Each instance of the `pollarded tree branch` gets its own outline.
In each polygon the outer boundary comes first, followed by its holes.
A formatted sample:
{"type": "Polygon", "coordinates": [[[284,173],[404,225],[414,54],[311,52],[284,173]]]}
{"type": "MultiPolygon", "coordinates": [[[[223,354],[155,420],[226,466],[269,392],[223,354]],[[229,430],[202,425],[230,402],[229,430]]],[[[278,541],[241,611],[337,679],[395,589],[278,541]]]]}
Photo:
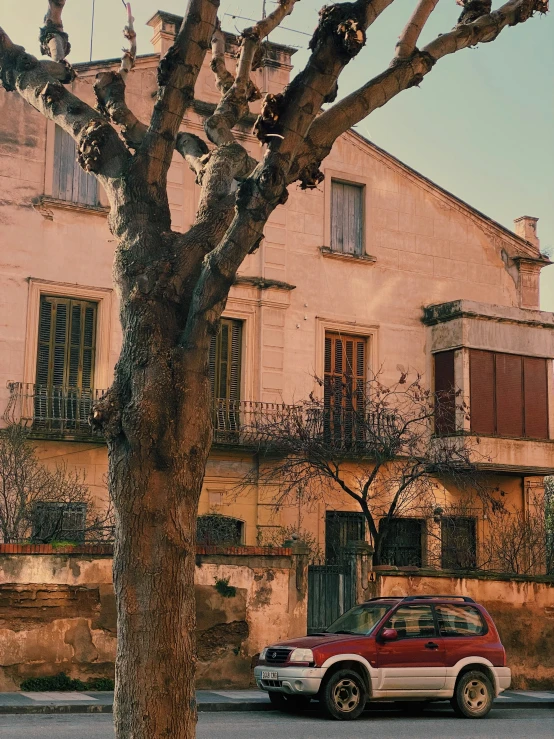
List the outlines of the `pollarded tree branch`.
{"type": "Polygon", "coordinates": [[[234,76],[227,68],[225,58],[225,37],[218,19],[216,28],[212,37],[211,45],[212,51],[212,58],[210,64],[211,69],[214,73],[217,89],[224,95],[232,85],[234,81],[234,76]]]}
{"type": "Polygon", "coordinates": [[[313,165],[313,154],[316,150],[319,163],[328,154],[337,138],[376,109],[383,106],[402,91],[420,83],[440,58],[472,46],[493,41],[503,29],[526,21],[537,12],[543,13],[548,11],[548,0],[510,0],[500,8],[469,23],[461,23],[448,33],[439,36],[420,51],[415,51],[409,59],[396,59],[389,68],[322,114],[314,121],[299,159],[299,167],[304,163],[313,165]]]}
{"type": "MultiPolygon", "coordinates": [[[[341,3],[322,7],[319,23],[310,43],[312,53],[305,68],[280,95],[267,95],[255,127],[258,138],[269,146],[272,152],[278,153],[281,165],[288,172],[304,142],[305,136],[324,103],[333,101],[337,95],[339,75],[364,46],[366,38],[365,31],[394,0],[358,0],[351,3],[341,3]]],[[[299,177],[304,187],[316,187],[323,177],[316,167],[315,171],[306,169],[299,177]]]]}
{"type": "MultiPolygon", "coordinates": [[[[129,154],[115,131],[109,123],[99,117],[95,110],[74,95],[56,78],[48,73],[54,63],[44,64],[26,52],[23,47],[14,45],[5,32],[0,28],[0,82],[7,91],[16,91],[33,107],[46,117],[54,121],[76,140],[78,147],[78,159],[83,168],[98,175],[102,182],[121,175],[129,154]]],[[[61,64],[55,64],[55,68],[61,68],[61,64]]]]}
{"type": "Polygon", "coordinates": [[[420,0],[402,33],[396,46],[396,58],[401,59],[408,58],[414,51],[420,35],[428,19],[438,2],[438,0],[420,0]]]}
{"type": "Polygon", "coordinates": [[[63,30],[62,13],[67,0],[48,0],[49,7],[44,19],[45,25],[41,28],[39,37],[41,53],[51,57],[54,61],[59,62],[63,61],[68,55],[71,49],[68,34],[63,30]]]}
{"type": "Polygon", "coordinates": [[[183,22],[172,46],[161,60],[158,69],[158,94],[148,129],[138,154],[146,165],[148,183],[164,191],[167,172],[171,163],[175,142],[185,111],[194,99],[194,87],[216,26],[217,14],[220,0],[190,0],[183,22]]]}
{"type": "Polygon", "coordinates": [[[133,149],[138,149],[147,131],[147,126],[137,118],[127,105],[125,97],[126,81],[127,75],[134,67],[136,59],[136,37],[130,3],[127,3],[127,24],[124,29],[123,34],[130,43],[130,48],[124,49],[119,70],[97,73],[94,89],[97,100],[97,109],[111,121],[120,126],[123,137],[129,147],[133,149]]]}

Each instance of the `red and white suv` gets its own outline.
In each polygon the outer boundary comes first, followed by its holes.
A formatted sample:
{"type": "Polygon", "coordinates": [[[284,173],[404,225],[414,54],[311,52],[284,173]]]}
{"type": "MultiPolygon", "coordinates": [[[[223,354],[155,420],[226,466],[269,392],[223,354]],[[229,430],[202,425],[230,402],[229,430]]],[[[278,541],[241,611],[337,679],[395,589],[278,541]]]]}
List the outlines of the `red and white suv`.
{"type": "Polygon", "coordinates": [[[344,614],[324,632],[279,643],[263,649],[254,672],[258,687],[268,692],[271,702],[281,710],[298,710],[308,705],[316,697],[327,716],[341,720],[355,719],[361,714],[367,701],[408,701],[412,703],[449,699],[457,715],[478,719],[487,715],[496,696],[510,685],[511,673],[506,664],[506,654],[493,620],[484,608],[468,597],[432,595],[397,598],[375,598],[356,606],[344,614]]]}

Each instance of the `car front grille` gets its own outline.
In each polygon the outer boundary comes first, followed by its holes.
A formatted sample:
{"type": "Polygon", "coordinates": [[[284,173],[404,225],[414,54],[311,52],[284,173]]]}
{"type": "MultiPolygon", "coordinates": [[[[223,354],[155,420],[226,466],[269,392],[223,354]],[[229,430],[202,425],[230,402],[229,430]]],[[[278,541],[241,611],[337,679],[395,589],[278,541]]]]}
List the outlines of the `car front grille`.
{"type": "Polygon", "coordinates": [[[286,662],[290,653],[293,651],[289,648],[282,648],[276,647],[274,648],[268,648],[266,655],[265,660],[267,664],[282,664],[286,662]]]}

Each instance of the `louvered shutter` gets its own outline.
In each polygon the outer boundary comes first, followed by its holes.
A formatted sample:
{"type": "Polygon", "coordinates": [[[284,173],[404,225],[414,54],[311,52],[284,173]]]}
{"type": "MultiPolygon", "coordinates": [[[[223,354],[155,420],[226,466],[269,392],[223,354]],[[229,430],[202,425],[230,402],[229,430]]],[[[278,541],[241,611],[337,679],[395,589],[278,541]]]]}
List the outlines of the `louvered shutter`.
{"type": "Polygon", "coordinates": [[[84,171],[77,162],[76,144],[72,137],[57,125],[55,131],[54,153],[53,196],[57,198],[71,202],[95,206],[99,204],[98,189],[98,181],[94,176],[84,171]]]}
{"type": "Polygon", "coordinates": [[[40,303],[36,381],[37,385],[67,390],[67,388],[91,390],[93,386],[94,360],[96,332],[96,318],[97,306],[93,303],[65,298],[42,296],[40,303]]]}
{"type": "Polygon", "coordinates": [[[242,322],[230,319],[222,319],[218,335],[211,338],[209,354],[209,376],[213,399],[224,399],[234,401],[240,400],[241,371],[242,339],[242,322]]]}
{"type": "Polygon", "coordinates": [[[523,368],[522,357],[514,355],[496,353],[495,357],[496,409],[496,416],[497,434],[503,436],[522,437],[524,432],[523,423],[523,368]]]}
{"type": "Polygon", "coordinates": [[[333,438],[335,443],[349,444],[363,432],[363,423],[358,420],[363,411],[366,359],[366,339],[359,337],[328,333],[325,338],[324,377],[324,433],[329,440],[333,438]]]}
{"type": "Polygon", "coordinates": [[[363,254],[363,199],[364,187],[332,180],[331,187],[331,250],[348,254],[363,254]]]}
{"type": "Polygon", "coordinates": [[[495,388],[494,355],[491,351],[470,350],[470,419],[471,429],[474,433],[493,435],[496,429],[495,418],[495,388]]]}
{"type": "Polygon", "coordinates": [[[441,352],[434,355],[435,386],[436,407],[435,412],[435,429],[438,434],[445,434],[454,433],[456,429],[455,406],[456,393],[455,382],[455,363],[454,365],[455,353],[453,349],[449,351],[441,352]]]}
{"type": "Polygon", "coordinates": [[[524,414],[525,436],[533,438],[548,439],[548,396],[547,359],[524,357],[524,414]]]}

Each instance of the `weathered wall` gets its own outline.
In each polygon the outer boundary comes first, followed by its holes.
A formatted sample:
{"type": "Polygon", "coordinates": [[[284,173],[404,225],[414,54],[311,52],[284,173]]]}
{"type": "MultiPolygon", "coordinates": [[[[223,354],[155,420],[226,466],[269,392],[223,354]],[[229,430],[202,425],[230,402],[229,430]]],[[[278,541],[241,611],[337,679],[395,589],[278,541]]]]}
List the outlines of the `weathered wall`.
{"type": "MultiPolygon", "coordinates": [[[[113,677],[116,645],[116,613],[111,569],[112,557],[81,554],[0,554],[0,692],[17,690],[23,678],[52,675],[62,671],[75,678],[113,677]]],[[[277,549],[273,555],[263,548],[236,548],[234,554],[205,554],[209,549],[199,548],[196,573],[197,635],[198,662],[197,683],[199,687],[247,687],[250,682],[251,668],[257,654],[267,643],[306,632],[306,562],[286,549],[277,549]]]]}
{"type": "Polygon", "coordinates": [[[419,574],[395,572],[377,572],[376,595],[410,595],[444,593],[470,596],[483,605],[494,619],[507,653],[507,663],[512,671],[512,688],[554,690],[554,578],[503,578],[499,576],[487,575],[457,577],[431,573],[419,574]]]}

